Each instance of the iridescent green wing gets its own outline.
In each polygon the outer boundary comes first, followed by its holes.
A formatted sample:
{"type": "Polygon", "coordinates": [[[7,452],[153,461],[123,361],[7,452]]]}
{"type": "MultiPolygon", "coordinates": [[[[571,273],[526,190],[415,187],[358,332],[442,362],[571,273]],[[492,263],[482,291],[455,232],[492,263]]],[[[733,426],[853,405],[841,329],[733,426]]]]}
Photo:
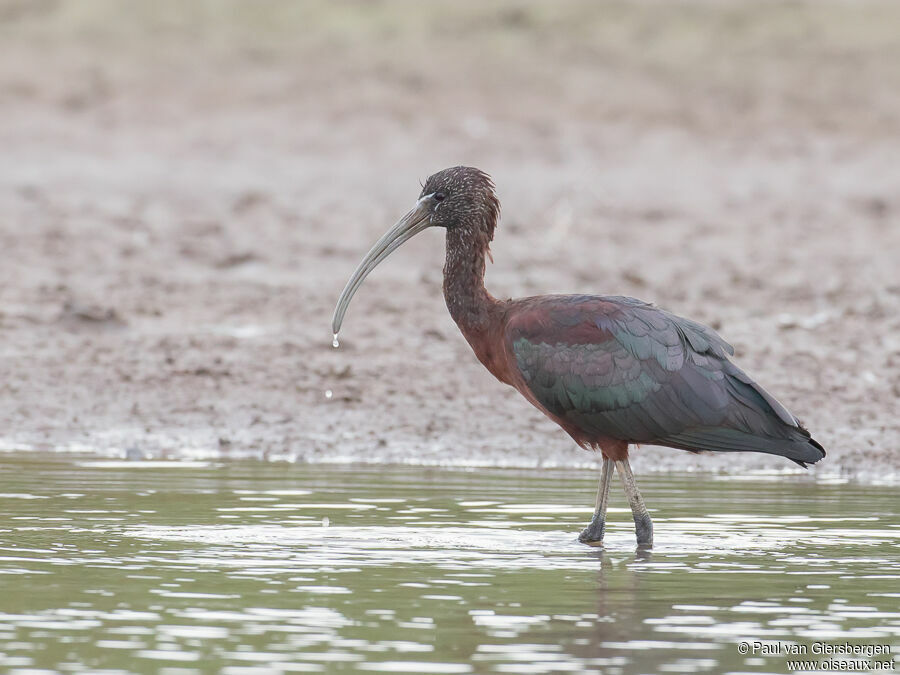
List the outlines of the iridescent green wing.
{"type": "Polygon", "coordinates": [[[519,302],[507,321],[506,340],[527,388],[548,411],[581,429],[587,436],[673,446],[693,450],[750,450],[783,455],[799,461],[816,461],[824,454],[810,443],[808,434],[785,408],[727,359],[734,349],[711,329],[629,297],[549,296],[519,302]]]}

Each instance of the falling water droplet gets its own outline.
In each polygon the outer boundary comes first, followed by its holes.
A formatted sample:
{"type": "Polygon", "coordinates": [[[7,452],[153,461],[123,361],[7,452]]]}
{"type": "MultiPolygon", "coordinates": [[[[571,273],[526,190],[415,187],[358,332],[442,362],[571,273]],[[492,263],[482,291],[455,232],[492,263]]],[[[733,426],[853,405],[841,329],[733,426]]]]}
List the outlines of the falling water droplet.
{"type": "Polygon", "coordinates": [[[330,524],[330,519],[326,516],[324,517],[323,517],[321,522],[322,526],[323,527],[327,528],[330,524]]]}
{"type": "Polygon", "coordinates": [[[325,395],[326,399],[330,399],[333,397],[333,393],[332,390],[328,389],[330,390],[326,390],[325,395]]]}
{"type": "Polygon", "coordinates": [[[338,334],[334,333],[333,336],[332,346],[336,349],[339,348],[340,344],[338,338],[338,334]]]}

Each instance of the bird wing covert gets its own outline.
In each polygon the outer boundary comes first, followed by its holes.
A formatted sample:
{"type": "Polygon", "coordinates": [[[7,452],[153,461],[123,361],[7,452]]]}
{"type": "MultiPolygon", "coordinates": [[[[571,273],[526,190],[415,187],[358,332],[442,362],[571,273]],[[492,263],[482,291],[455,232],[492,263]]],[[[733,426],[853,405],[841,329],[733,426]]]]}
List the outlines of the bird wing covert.
{"type": "Polygon", "coordinates": [[[734,349],[712,329],[627,297],[568,296],[563,303],[560,297],[537,300],[527,309],[513,314],[506,328],[506,337],[524,382],[538,401],[551,413],[570,422],[589,435],[628,441],[654,443],[694,450],[753,450],[812,460],[808,439],[794,416],[728,359],[734,349]],[[796,443],[797,453],[787,451],[796,443]]]}

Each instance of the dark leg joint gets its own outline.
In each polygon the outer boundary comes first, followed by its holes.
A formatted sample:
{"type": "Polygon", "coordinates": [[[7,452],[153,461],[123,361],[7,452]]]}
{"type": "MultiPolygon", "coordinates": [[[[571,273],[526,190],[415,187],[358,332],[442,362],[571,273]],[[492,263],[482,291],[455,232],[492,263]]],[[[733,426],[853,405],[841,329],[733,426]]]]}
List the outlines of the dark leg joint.
{"type": "Polygon", "coordinates": [[[593,546],[601,546],[604,534],[605,526],[605,519],[596,513],[587,527],[583,529],[578,538],[581,543],[593,546]]]}
{"type": "Polygon", "coordinates": [[[634,517],[636,532],[637,542],[639,546],[652,546],[653,542],[653,526],[649,514],[645,512],[634,517]]]}

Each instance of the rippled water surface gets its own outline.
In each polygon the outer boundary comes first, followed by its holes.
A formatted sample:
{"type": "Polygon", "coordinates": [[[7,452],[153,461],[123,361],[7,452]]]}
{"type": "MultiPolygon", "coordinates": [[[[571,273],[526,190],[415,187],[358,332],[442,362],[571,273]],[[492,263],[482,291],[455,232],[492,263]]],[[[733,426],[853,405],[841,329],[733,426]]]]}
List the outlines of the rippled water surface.
{"type": "Polygon", "coordinates": [[[605,551],[578,545],[576,536],[591,514],[596,476],[572,471],[434,470],[401,467],[313,466],[256,463],[108,462],[72,456],[0,455],[0,671],[224,673],[333,672],[477,673],[788,672],[785,654],[740,654],[740,641],[810,646],[814,643],[888,645],[894,655],[872,657],[872,662],[900,658],[900,525],[897,488],[815,483],[802,475],[738,480],[698,475],[637,477],[654,518],[656,545],[651,552],[636,552],[630,513],[615,483],[605,551]]]}

